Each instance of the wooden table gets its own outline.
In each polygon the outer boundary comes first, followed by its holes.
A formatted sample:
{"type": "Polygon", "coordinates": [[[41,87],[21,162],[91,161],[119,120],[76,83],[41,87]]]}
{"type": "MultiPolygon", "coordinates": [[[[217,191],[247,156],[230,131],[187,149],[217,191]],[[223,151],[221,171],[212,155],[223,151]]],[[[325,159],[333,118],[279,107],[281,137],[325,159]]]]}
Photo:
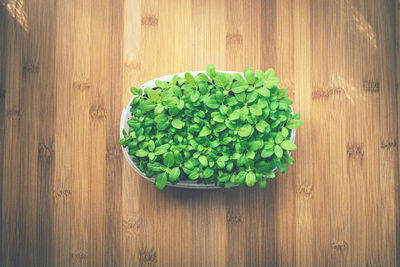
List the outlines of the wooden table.
{"type": "Polygon", "coordinates": [[[339,266],[400,266],[400,222],[398,125],[400,64],[399,55],[399,32],[398,1],[247,0],[223,1],[201,0],[147,1],[76,0],[44,1],[0,0],[0,107],[1,243],[0,266],[339,266]],[[130,98],[129,87],[163,75],[190,70],[203,70],[208,63],[214,63],[221,70],[243,70],[248,64],[255,69],[274,67],[305,123],[297,133],[298,150],[294,154],[296,162],[285,174],[269,182],[266,190],[241,188],[229,190],[201,191],[168,188],[160,192],[134,172],[123,157],[118,143],[120,113],[130,98]]]}

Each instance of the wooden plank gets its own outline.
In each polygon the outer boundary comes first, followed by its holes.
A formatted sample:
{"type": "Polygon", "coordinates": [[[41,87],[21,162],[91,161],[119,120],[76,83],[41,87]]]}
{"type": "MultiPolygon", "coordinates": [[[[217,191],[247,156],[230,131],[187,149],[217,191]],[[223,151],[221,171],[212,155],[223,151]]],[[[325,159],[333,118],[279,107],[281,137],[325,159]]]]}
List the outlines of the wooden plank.
{"type": "Polygon", "coordinates": [[[218,1],[209,0],[93,1],[29,1],[1,0],[0,5],[0,230],[1,237],[0,258],[1,266],[264,266],[398,266],[400,261],[399,132],[400,32],[399,1],[361,1],[349,0],[327,1],[252,0],[218,1]],[[129,89],[155,77],[185,70],[203,70],[209,62],[219,69],[242,71],[247,64],[256,69],[274,68],[305,123],[297,132],[298,151],[293,153],[296,163],[274,180],[269,181],[266,190],[239,188],[230,190],[202,191],[167,188],[161,192],[134,172],[122,155],[118,143],[120,113],[131,97],[129,89]]]}

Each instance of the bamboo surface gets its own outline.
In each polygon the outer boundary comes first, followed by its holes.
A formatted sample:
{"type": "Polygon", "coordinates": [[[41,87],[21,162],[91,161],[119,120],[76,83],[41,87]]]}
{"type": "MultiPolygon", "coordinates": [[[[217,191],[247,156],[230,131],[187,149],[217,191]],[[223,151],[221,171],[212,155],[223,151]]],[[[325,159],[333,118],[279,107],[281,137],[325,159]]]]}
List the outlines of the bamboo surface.
{"type": "Polygon", "coordinates": [[[400,252],[399,105],[400,61],[399,44],[400,32],[399,1],[349,0],[224,0],[151,0],[133,1],[91,0],[49,1],[0,0],[0,246],[0,266],[400,266],[400,252]],[[294,102],[294,109],[300,112],[304,124],[296,133],[295,164],[289,167],[287,172],[268,182],[266,190],[242,188],[227,190],[194,190],[167,188],[161,192],[135,173],[125,160],[118,142],[121,111],[130,100],[129,86],[138,86],[152,78],[188,70],[203,70],[209,62],[221,70],[242,71],[248,64],[254,69],[274,68],[294,102]]]}

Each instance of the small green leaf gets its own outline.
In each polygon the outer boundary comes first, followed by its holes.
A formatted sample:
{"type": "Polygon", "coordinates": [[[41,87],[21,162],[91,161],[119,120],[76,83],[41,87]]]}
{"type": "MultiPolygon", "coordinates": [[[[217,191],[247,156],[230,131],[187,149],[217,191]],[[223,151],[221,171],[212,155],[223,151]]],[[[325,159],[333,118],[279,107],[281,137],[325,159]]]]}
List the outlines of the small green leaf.
{"type": "Polygon", "coordinates": [[[297,148],[297,147],[294,143],[289,140],[286,140],[284,141],[280,144],[283,149],[291,151],[292,150],[296,150],[297,148]]]}
{"type": "Polygon", "coordinates": [[[190,100],[193,102],[195,102],[199,99],[200,95],[199,91],[195,90],[190,96],[190,100]]]}
{"type": "Polygon", "coordinates": [[[249,172],[248,174],[247,172],[246,179],[246,184],[250,187],[254,186],[255,182],[256,181],[254,172],[249,172]]]}
{"type": "Polygon", "coordinates": [[[216,73],[216,69],[214,65],[212,64],[208,64],[206,68],[206,71],[208,75],[210,78],[214,78],[216,73]]]}
{"type": "Polygon", "coordinates": [[[229,121],[230,120],[235,120],[239,119],[241,112],[241,110],[239,109],[235,110],[228,116],[229,121]]]}
{"type": "Polygon", "coordinates": [[[155,148],[155,144],[153,140],[150,140],[148,144],[148,147],[149,151],[154,151],[155,148]]]}
{"type": "Polygon", "coordinates": [[[265,129],[267,125],[267,122],[263,120],[259,121],[256,125],[256,130],[262,133],[265,132],[265,129]]]}
{"type": "Polygon", "coordinates": [[[207,76],[208,75],[206,75],[203,73],[198,73],[196,76],[199,80],[204,82],[208,82],[209,80],[207,76]]]}
{"type": "Polygon", "coordinates": [[[185,72],[184,77],[186,82],[193,85],[194,83],[195,85],[195,81],[194,77],[189,73],[191,72],[185,72]]]}
{"type": "Polygon", "coordinates": [[[131,87],[130,90],[133,95],[137,95],[138,96],[143,94],[143,92],[141,88],[139,88],[139,89],[135,87],[131,87]]]}
{"type": "Polygon", "coordinates": [[[208,166],[208,161],[206,157],[202,155],[202,157],[201,155],[198,159],[201,165],[205,166],[204,167],[208,166]]]}
{"type": "Polygon", "coordinates": [[[169,174],[169,181],[172,182],[176,182],[179,178],[180,174],[180,170],[179,167],[176,167],[172,169],[169,174]]]}
{"type": "Polygon", "coordinates": [[[231,90],[236,94],[244,92],[249,86],[247,82],[243,80],[241,81],[237,81],[232,84],[231,90]]]}
{"type": "Polygon", "coordinates": [[[148,151],[140,149],[137,151],[136,151],[135,155],[139,157],[146,157],[148,155],[148,151]]]}
{"type": "Polygon", "coordinates": [[[165,173],[161,173],[157,175],[157,177],[155,181],[155,185],[158,190],[162,190],[166,185],[167,181],[167,174],[165,173]]]}
{"type": "Polygon", "coordinates": [[[262,149],[261,156],[263,158],[267,158],[273,155],[274,154],[274,150],[272,149],[264,149],[263,151],[262,149]]]}
{"type": "Polygon", "coordinates": [[[225,115],[227,113],[228,109],[226,105],[221,105],[219,108],[219,109],[221,113],[221,114],[225,115]]]}
{"type": "Polygon", "coordinates": [[[238,132],[239,136],[243,137],[247,137],[251,134],[252,128],[252,126],[248,124],[249,125],[246,125],[240,128],[238,132]]]}
{"type": "Polygon", "coordinates": [[[207,168],[203,173],[203,177],[207,179],[208,178],[209,178],[214,174],[214,170],[210,168],[207,168]]]}
{"type": "Polygon", "coordinates": [[[148,90],[147,93],[149,99],[153,102],[158,102],[160,100],[160,96],[156,90],[148,90]]]}
{"type": "Polygon", "coordinates": [[[172,152],[169,152],[165,154],[164,157],[164,164],[168,167],[172,167],[174,165],[175,161],[174,156],[172,152]]]}
{"type": "Polygon", "coordinates": [[[283,152],[282,148],[278,145],[277,144],[274,148],[274,152],[277,157],[280,158],[282,157],[283,153],[283,152]]]}
{"type": "Polygon", "coordinates": [[[303,121],[299,120],[292,120],[286,123],[286,128],[290,129],[294,129],[300,127],[303,123],[303,121]]]}
{"type": "Polygon", "coordinates": [[[261,87],[263,88],[259,88],[257,91],[258,93],[259,94],[265,97],[269,97],[270,95],[270,91],[265,87],[261,87]]]}
{"type": "Polygon", "coordinates": [[[182,129],[185,124],[184,122],[183,122],[179,119],[174,119],[171,124],[172,124],[173,127],[177,129],[182,129]]]}
{"type": "Polygon", "coordinates": [[[194,169],[188,176],[189,179],[191,180],[195,180],[199,178],[199,172],[198,168],[194,169]]]}
{"type": "Polygon", "coordinates": [[[262,109],[256,104],[253,105],[249,107],[251,108],[249,108],[251,113],[254,115],[252,116],[261,116],[262,114],[262,109]]]}
{"type": "Polygon", "coordinates": [[[178,109],[181,110],[184,108],[184,101],[182,99],[178,99],[177,106],[178,109]]]}
{"type": "Polygon", "coordinates": [[[201,130],[198,136],[200,137],[202,136],[206,136],[212,133],[211,132],[211,131],[208,127],[204,126],[201,130]]]}
{"type": "Polygon", "coordinates": [[[266,179],[263,178],[259,180],[258,183],[258,184],[261,189],[265,189],[266,187],[266,183],[267,185],[266,179]]]}
{"type": "Polygon", "coordinates": [[[256,151],[262,148],[263,144],[263,141],[261,140],[254,140],[256,141],[252,141],[250,144],[250,148],[252,151],[256,151]]]}
{"type": "Polygon", "coordinates": [[[215,98],[210,98],[205,102],[208,107],[214,109],[215,109],[219,108],[219,104],[215,98]]]}
{"type": "Polygon", "coordinates": [[[267,80],[268,79],[274,77],[275,73],[274,69],[270,68],[265,72],[265,76],[267,80]]]}
{"type": "Polygon", "coordinates": [[[282,128],[281,132],[283,137],[286,138],[288,136],[289,132],[287,128],[286,127],[282,127],[282,128]]]}

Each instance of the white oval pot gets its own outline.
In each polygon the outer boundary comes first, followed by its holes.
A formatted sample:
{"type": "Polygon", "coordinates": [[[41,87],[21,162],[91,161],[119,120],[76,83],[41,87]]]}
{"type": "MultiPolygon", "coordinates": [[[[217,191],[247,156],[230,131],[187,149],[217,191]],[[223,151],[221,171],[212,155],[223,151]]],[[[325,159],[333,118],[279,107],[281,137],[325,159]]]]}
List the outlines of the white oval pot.
{"type": "MultiPolygon", "coordinates": [[[[183,188],[200,189],[217,189],[222,187],[217,186],[216,187],[214,183],[210,184],[198,184],[197,181],[189,180],[181,180],[175,185],[170,184],[172,183],[167,182],[167,186],[183,188]]],[[[126,107],[122,112],[120,122],[120,134],[121,138],[124,138],[122,130],[125,129],[128,134],[129,130],[129,127],[127,123],[131,118],[130,107],[132,101],[135,96],[133,96],[126,107]]],[[[156,87],[155,82],[157,80],[168,82],[177,74],[180,77],[184,77],[184,73],[176,73],[174,74],[168,75],[153,79],[141,85],[143,89],[147,87],[154,88],[156,87]]],[[[140,171],[136,165],[130,158],[134,157],[128,154],[128,147],[124,148],[121,146],[126,159],[134,170],[141,176],[147,180],[153,183],[155,179],[155,177],[150,178],[140,171]]],[[[294,143],[295,141],[295,128],[291,132],[290,140],[294,143]]],[[[205,71],[194,71],[190,73],[194,76],[201,72],[206,73],[205,71]]],[[[223,71],[218,72],[230,73],[228,74],[238,73],[243,76],[243,74],[239,72],[223,71]]],[[[276,173],[278,170],[276,167],[273,171],[276,173]]],[[[232,184],[232,188],[233,187],[238,185],[232,184]]],[[[292,113],[293,115],[293,108],[292,113]]]]}

